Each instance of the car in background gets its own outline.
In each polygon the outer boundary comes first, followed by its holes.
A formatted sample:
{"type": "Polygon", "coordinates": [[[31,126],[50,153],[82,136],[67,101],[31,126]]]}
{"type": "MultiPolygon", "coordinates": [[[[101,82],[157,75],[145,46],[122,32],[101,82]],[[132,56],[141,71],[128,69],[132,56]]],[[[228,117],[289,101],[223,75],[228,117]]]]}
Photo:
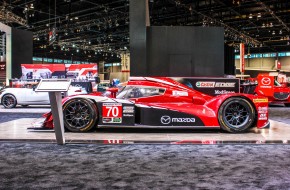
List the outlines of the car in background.
{"type": "MultiPolygon", "coordinates": [[[[263,128],[269,126],[268,115],[268,101],[266,97],[249,94],[235,93],[231,93],[214,96],[207,95],[191,88],[171,78],[161,77],[131,77],[124,87],[118,93],[116,97],[112,96],[108,97],[93,95],[80,95],[64,98],[62,102],[63,106],[64,122],[64,126],[68,131],[77,132],[86,132],[96,128],[107,127],[113,127],[117,128],[124,127],[147,128],[186,128],[221,129],[228,132],[237,133],[244,132],[254,127],[263,128]]],[[[45,118],[43,125],[44,128],[53,128],[53,121],[52,112],[44,114],[45,118]]],[[[114,93],[119,89],[107,89],[114,93]]]]}
{"type": "MultiPolygon", "coordinates": [[[[38,83],[34,84],[27,84],[22,88],[7,88],[0,90],[0,103],[6,108],[13,108],[17,106],[15,105],[21,105],[22,107],[26,107],[29,105],[48,105],[50,104],[49,97],[47,92],[35,92],[36,87],[38,83]]],[[[66,95],[69,96],[79,94],[87,94],[87,92],[81,87],[76,87],[70,86],[68,92],[66,92],[66,95]]]]}
{"type": "Polygon", "coordinates": [[[286,83],[279,83],[277,79],[277,75],[275,75],[271,73],[265,73],[263,74],[259,74],[257,77],[256,82],[257,80],[257,85],[255,89],[255,94],[262,96],[264,96],[268,98],[270,104],[283,104],[288,107],[290,107],[290,87],[288,87],[286,83]]]}

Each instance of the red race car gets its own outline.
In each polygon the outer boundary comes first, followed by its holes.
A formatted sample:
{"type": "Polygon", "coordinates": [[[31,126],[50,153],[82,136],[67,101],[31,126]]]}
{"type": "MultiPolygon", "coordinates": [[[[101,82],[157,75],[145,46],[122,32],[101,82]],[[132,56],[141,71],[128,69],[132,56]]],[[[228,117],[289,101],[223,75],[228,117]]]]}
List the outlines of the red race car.
{"type": "Polygon", "coordinates": [[[257,78],[257,82],[258,84],[255,90],[255,93],[258,95],[264,96],[268,98],[269,102],[273,104],[282,103],[286,106],[289,107],[290,105],[290,89],[287,85],[287,83],[283,83],[281,84],[276,80],[276,76],[274,76],[268,73],[264,73],[266,74],[259,74],[257,78]]]}
{"type": "MultiPolygon", "coordinates": [[[[269,126],[268,115],[268,102],[267,98],[255,95],[238,93],[219,95],[214,97],[209,95],[204,94],[178,82],[172,78],[160,77],[132,77],[124,87],[118,93],[116,98],[92,95],[78,95],[63,99],[64,126],[68,131],[77,132],[84,132],[89,131],[97,127],[141,127],[188,128],[221,128],[222,130],[234,133],[244,132],[253,127],[263,128],[269,126]]],[[[53,128],[52,114],[47,112],[43,127],[53,128]]]]}

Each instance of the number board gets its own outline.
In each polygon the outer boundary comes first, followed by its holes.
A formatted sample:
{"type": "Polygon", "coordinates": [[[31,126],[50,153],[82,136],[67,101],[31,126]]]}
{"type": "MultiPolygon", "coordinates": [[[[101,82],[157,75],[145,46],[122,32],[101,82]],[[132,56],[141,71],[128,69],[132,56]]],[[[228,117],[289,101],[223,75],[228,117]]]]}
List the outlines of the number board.
{"type": "Polygon", "coordinates": [[[103,123],[122,123],[122,104],[120,103],[103,103],[102,108],[102,119],[103,123]]]}

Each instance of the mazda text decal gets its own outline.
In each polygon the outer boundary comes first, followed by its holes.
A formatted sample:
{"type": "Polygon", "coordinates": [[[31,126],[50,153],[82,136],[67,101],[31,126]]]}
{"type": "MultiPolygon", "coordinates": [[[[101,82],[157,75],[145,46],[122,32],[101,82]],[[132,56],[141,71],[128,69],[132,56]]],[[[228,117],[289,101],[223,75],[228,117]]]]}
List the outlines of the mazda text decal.
{"type": "Polygon", "coordinates": [[[216,87],[231,88],[235,87],[235,84],[237,83],[233,82],[213,82],[203,81],[199,81],[197,82],[196,83],[196,87],[201,88],[212,88],[216,87]]]}
{"type": "Polygon", "coordinates": [[[162,116],[160,120],[162,124],[167,125],[165,124],[176,123],[193,123],[195,122],[195,118],[172,118],[169,116],[162,116]]]}

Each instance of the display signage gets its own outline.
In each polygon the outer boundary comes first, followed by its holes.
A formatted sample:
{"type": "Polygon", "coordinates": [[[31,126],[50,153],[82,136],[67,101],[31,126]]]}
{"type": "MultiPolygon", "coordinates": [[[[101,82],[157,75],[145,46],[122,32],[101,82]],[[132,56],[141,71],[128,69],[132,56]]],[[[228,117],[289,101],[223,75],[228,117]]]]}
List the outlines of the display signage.
{"type": "Polygon", "coordinates": [[[245,56],[244,58],[245,54],[245,48],[243,43],[240,43],[240,72],[243,74],[245,70],[245,56]]]}
{"type": "Polygon", "coordinates": [[[66,73],[66,77],[68,78],[77,79],[93,79],[95,75],[98,71],[98,67],[97,64],[65,64],[66,73]]]}
{"type": "Polygon", "coordinates": [[[38,85],[35,91],[38,92],[64,92],[68,91],[69,87],[71,83],[71,80],[69,79],[42,79],[38,85]]]}
{"type": "Polygon", "coordinates": [[[65,78],[65,68],[64,64],[21,64],[22,74],[21,80],[22,79],[39,79],[58,78],[65,78]]]}
{"type": "Polygon", "coordinates": [[[206,94],[214,96],[223,94],[234,93],[239,93],[240,91],[240,83],[239,79],[235,78],[172,78],[175,80],[189,87],[206,94]]]}

